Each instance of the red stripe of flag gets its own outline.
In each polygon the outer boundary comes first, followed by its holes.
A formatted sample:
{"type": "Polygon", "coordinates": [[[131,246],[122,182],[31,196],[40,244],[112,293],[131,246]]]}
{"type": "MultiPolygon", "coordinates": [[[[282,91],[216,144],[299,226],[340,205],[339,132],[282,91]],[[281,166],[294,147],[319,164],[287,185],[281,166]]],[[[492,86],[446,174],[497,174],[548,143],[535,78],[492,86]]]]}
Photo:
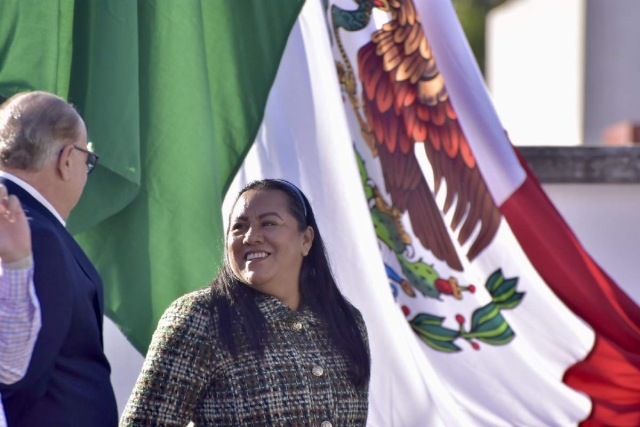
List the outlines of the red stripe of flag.
{"type": "Polygon", "coordinates": [[[586,252],[546,195],[526,163],[516,150],[520,162],[527,173],[526,181],[505,202],[500,209],[527,256],[546,283],[568,308],[590,325],[596,335],[594,347],[585,359],[570,367],[565,373],[563,380],[569,386],[588,395],[593,405],[590,416],[581,423],[581,427],[589,427],[598,425],[640,427],[640,309],[593,260],[586,252]]]}

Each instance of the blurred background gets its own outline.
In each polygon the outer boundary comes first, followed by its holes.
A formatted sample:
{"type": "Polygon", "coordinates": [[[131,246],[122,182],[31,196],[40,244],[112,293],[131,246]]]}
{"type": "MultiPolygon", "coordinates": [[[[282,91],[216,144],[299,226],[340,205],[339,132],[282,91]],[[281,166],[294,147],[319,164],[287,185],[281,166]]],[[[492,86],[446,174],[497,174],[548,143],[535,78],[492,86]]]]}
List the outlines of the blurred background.
{"type": "Polygon", "coordinates": [[[640,303],[640,285],[638,281],[637,255],[640,251],[640,226],[637,219],[640,215],[640,128],[640,50],[637,45],[640,38],[640,1],[631,0],[453,0],[460,20],[486,81],[496,109],[514,145],[519,146],[541,181],[545,190],[588,251],[631,297],[640,303]]]}
{"type": "Polygon", "coordinates": [[[452,0],[462,26],[468,39],[475,56],[481,69],[484,74],[485,66],[485,44],[486,20],[487,16],[492,9],[510,0],[452,0]]]}

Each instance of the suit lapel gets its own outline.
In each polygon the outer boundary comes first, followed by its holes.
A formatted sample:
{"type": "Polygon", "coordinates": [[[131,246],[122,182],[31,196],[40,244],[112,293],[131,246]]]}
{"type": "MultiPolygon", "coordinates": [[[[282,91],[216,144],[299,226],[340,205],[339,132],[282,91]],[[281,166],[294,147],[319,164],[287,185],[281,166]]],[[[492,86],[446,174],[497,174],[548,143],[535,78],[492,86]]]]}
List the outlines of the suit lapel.
{"type": "Polygon", "coordinates": [[[100,317],[99,322],[102,326],[102,316],[104,312],[103,292],[101,278],[86,255],[68,231],[48,208],[43,205],[20,186],[9,180],[0,178],[0,181],[7,187],[9,194],[13,194],[18,197],[28,219],[31,220],[30,212],[36,212],[51,222],[59,233],[64,239],[81,269],[98,290],[97,295],[98,310],[100,317]]]}

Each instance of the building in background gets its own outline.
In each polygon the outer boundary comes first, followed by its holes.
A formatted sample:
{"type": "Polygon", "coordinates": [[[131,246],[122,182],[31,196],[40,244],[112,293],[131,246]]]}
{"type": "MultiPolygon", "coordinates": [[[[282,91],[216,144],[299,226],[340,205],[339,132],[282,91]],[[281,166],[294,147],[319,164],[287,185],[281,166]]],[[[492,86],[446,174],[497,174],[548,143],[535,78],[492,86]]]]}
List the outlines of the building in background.
{"type": "Polygon", "coordinates": [[[511,0],[492,10],[487,16],[486,79],[498,112],[515,145],[592,145],[604,142],[607,129],[616,124],[617,133],[612,134],[610,129],[608,139],[611,143],[630,142],[638,139],[633,130],[634,124],[640,122],[640,84],[636,81],[640,71],[640,51],[637,47],[640,36],[640,3],[632,1],[587,0],[511,0]],[[621,128],[619,122],[630,123],[621,128]]]}

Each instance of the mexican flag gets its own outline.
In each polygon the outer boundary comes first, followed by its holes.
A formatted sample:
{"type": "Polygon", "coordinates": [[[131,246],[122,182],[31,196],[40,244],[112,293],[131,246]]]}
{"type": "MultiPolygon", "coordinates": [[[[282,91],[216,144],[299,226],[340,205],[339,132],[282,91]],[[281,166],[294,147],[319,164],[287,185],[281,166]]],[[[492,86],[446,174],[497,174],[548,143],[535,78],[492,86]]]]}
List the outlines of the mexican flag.
{"type": "Polygon", "coordinates": [[[363,313],[369,331],[372,359],[369,426],[487,426],[594,425],[635,426],[640,424],[640,310],[586,254],[512,146],[495,113],[450,2],[439,0],[317,0],[280,2],[168,0],[143,1],[107,0],[96,2],[13,0],[0,3],[0,95],[7,96],[22,90],[48,90],[70,99],[82,113],[101,161],[68,225],[102,274],[107,313],[105,344],[121,411],[139,372],[149,340],[164,309],[180,295],[207,285],[215,275],[221,259],[226,218],[237,191],[248,181],[265,177],[285,178],[300,186],[313,204],[342,291],[363,313]]]}

